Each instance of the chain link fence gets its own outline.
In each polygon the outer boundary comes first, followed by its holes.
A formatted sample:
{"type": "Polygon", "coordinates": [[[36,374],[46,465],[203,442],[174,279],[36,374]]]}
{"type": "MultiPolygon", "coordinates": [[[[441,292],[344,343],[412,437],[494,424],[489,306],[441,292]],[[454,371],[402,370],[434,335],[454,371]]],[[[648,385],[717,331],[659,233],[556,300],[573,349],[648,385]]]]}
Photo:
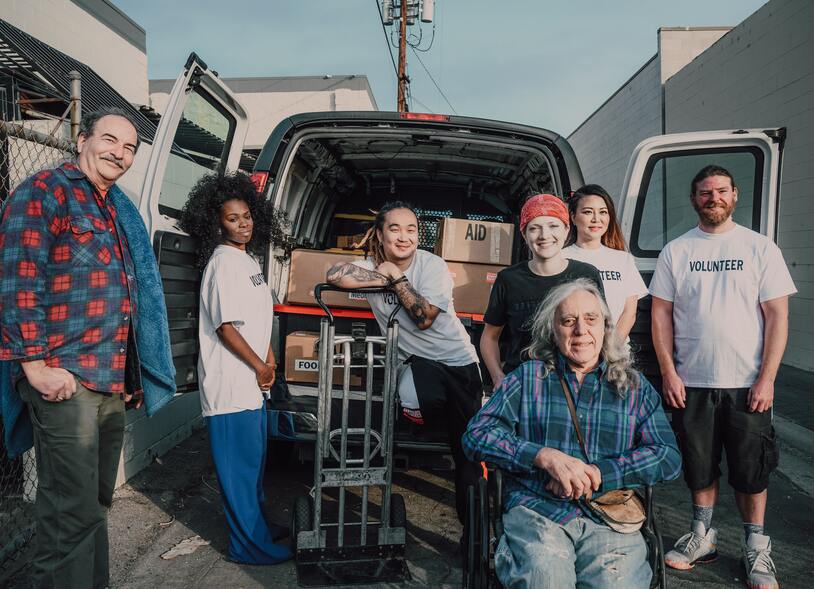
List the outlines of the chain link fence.
{"type": "MultiPolygon", "coordinates": [[[[36,494],[36,466],[33,449],[12,459],[6,451],[3,422],[0,416],[0,586],[6,586],[6,581],[28,561],[34,529],[33,507],[36,494]]],[[[75,146],[70,140],[70,124],[52,120],[26,120],[15,122],[0,121],[0,212],[9,196],[20,183],[33,173],[48,168],[73,157],[75,146]]]]}

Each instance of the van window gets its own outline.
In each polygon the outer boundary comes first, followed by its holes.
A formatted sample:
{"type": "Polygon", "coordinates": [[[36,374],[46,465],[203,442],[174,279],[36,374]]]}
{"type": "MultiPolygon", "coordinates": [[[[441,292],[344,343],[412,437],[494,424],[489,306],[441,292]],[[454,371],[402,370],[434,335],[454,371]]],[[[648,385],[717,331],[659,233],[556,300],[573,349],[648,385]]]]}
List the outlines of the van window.
{"type": "Polygon", "coordinates": [[[664,245],[697,225],[698,218],[690,200],[691,181],[698,171],[710,164],[721,166],[731,173],[738,188],[738,198],[733,219],[739,224],[759,232],[761,193],[764,160],[762,151],[757,148],[740,147],[709,150],[692,150],[655,154],[647,164],[637,203],[630,243],[631,252],[638,257],[657,257],[664,245]]]}
{"type": "Polygon", "coordinates": [[[190,190],[201,176],[214,171],[222,172],[225,168],[236,120],[197,91],[193,91],[188,98],[174,138],[173,146],[168,160],[159,198],[159,212],[177,218],[188,197],[190,190]]]}

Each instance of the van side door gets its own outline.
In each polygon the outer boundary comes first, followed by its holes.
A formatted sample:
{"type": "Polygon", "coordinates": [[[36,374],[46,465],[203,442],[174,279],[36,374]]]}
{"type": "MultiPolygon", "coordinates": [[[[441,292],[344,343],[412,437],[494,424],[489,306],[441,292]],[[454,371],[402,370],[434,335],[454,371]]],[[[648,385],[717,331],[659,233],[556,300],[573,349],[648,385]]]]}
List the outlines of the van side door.
{"type": "Polygon", "coordinates": [[[196,54],[192,53],[172,88],[157,130],[150,159],[147,165],[143,192],[139,208],[152,239],[159,266],[168,313],[173,360],[176,368],[176,382],[180,392],[197,390],[197,336],[200,272],[196,266],[198,251],[196,241],[181,232],[177,224],[182,209],[194,184],[205,174],[236,169],[239,164],[248,123],[247,113],[228,89],[196,54]]]}
{"type": "Polygon", "coordinates": [[[172,89],[157,129],[150,159],[147,165],[140,210],[151,236],[162,230],[177,232],[176,221],[192,187],[199,178],[208,173],[234,170],[238,167],[248,126],[248,115],[230,90],[196,54],[192,52],[172,89]]]}
{"type": "MultiPolygon", "coordinates": [[[[619,216],[625,238],[646,284],[650,283],[659,253],[665,244],[697,225],[697,215],[690,202],[691,180],[702,167],[712,164],[719,165],[731,172],[739,192],[734,218],[737,223],[776,239],[777,210],[779,195],[781,157],[785,128],[777,129],[699,132],[658,136],[645,140],[635,148],[629,164],[621,197],[619,216]]],[[[651,339],[650,296],[640,301],[636,322],[630,335],[640,368],[659,390],[661,379],[651,339]]]]}

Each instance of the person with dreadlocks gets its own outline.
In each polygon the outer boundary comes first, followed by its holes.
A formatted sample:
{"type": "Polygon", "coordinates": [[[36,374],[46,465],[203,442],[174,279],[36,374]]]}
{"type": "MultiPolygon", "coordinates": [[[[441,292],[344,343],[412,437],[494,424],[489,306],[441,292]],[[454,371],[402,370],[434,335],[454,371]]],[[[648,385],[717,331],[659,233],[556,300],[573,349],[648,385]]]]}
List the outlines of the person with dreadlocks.
{"type": "Polygon", "coordinates": [[[469,420],[480,407],[483,386],[476,352],[465,329],[455,313],[452,296],[453,282],[444,259],[418,248],[419,223],[417,214],[410,204],[400,201],[385,203],[378,212],[366,240],[368,255],[363,261],[337,263],[327,273],[327,282],[346,288],[378,286],[387,288],[392,292],[366,295],[378,323],[383,332],[393,307],[400,302],[403,307],[397,316],[399,320],[399,358],[402,363],[399,382],[399,393],[404,417],[418,424],[436,425],[447,430],[455,464],[456,507],[459,520],[463,523],[466,510],[466,488],[477,480],[480,474],[479,467],[464,456],[461,444],[461,437],[469,420]]]}
{"type": "Polygon", "coordinates": [[[257,194],[250,178],[242,172],[228,175],[209,174],[201,178],[194,187],[182,212],[181,228],[200,240],[199,266],[203,267],[200,296],[199,327],[200,351],[198,366],[202,411],[209,433],[211,448],[229,528],[229,559],[242,564],[269,565],[286,561],[293,556],[289,548],[274,543],[290,533],[287,528],[266,522],[260,506],[265,500],[262,486],[266,456],[267,426],[264,410],[264,394],[274,382],[276,365],[271,345],[273,310],[272,295],[256,257],[267,253],[274,225],[280,222],[279,217],[265,200],[257,194]]]}

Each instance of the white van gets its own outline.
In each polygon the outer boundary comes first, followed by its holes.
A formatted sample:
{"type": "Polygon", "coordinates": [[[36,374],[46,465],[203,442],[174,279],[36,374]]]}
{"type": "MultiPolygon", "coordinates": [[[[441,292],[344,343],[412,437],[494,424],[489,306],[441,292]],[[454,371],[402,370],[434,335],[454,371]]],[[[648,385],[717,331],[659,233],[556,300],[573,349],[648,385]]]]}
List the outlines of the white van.
{"type": "MultiPolygon", "coordinates": [[[[282,121],[271,134],[255,164],[253,178],[260,191],[290,215],[293,245],[321,250],[333,244],[337,231],[336,214],[365,214],[392,197],[410,201],[420,209],[423,224],[420,247],[432,249],[438,220],[446,216],[517,223],[520,208],[526,196],[543,191],[566,196],[584,183],[577,159],[566,139],[550,131],[522,125],[455,116],[383,112],[326,112],[298,114],[282,121]]],[[[221,81],[193,53],[173,89],[140,178],[131,173],[129,181],[142,184],[136,199],[154,241],[167,299],[175,363],[181,392],[173,405],[159,413],[158,420],[183,420],[197,411],[196,378],[198,274],[194,267],[195,243],[177,228],[178,214],[194,181],[206,172],[237,168],[248,123],[245,111],[221,81]]],[[[731,170],[740,189],[736,221],[774,239],[784,129],[703,132],[653,137],[639,144],[633,154],[618,205],[623,231],[648,283],[662,246],[697,223],[688,199],[691,178],[704,165],[714,162],[731,170]]],[[[316,386],[291,385],[292,398],[273,402],[269,409],[271,435],[279,440],[311,441],[315,430],[316,386]]],[[[285,304],[290,266],[275,260],[272,250],[266,260],[267,279],[278,302],[276,341],[279,365],[283,361],[285,335],[297,330],[318,331],[319,316],[285,304]]],[[[639,317],[631,336],[644,372],[659,386],[658,371],[650,340],[649,298],[640,301],[639,317]]],[[[443,433],[409,430],[403,423],[396,431],[396,447],[439,449],[447,448],[443,433]]],[[[467,315],[464,320],[475,341],[479,337],[482,317],[467,315]]],[[[511,260],[519,261],[528,254],[517,234],[511,260]]],[[[363,314],[356,317],[375,330],[375,322],[363,314]]],[[[336,329],[348,328],[352,319],[339,320],[336,329]]]]}

